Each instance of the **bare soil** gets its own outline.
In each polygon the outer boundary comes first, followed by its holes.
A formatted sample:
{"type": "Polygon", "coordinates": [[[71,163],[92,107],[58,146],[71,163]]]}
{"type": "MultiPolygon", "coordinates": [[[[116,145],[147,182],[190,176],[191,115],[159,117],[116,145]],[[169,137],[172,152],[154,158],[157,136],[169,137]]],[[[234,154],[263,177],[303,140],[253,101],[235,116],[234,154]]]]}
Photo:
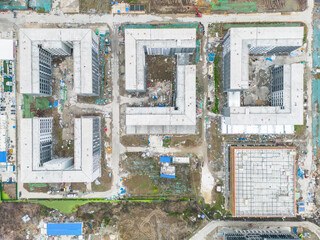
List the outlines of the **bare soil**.
{"type": "Polygon", "coordinates": [[[223,164],[222,145],[223,141],[222,137],[219,132],[220,127],[217,120],[215,120],[211,122],[211,124],[210,129],[209,129],[211,137],[209,143],[211,147],[208,150],[208,158],[212,164],[212,167],[213,165],[215,171],[219,171],[221,168],[223,164]]]}
{"type": "Polygon", "coordinates": [[[36,230],[37,226],[32,220],[25,224],[21,219],[24,215],[28,214],[31,219],[39,218],[40,210],[40,205],[35,204],[23,203],[2,203],[0,206],[0,231],[2,239],[11,240],[26,239],[27,229],[32,231],[36,230]]]}
{"type": "Polygon", "coordinates": [[[23,188],[27,190],[29,192],[38,192],[47,193],[49,191],[50,187],[48,184],[46,187],[34,187],[34,190],[31,190],[30,185],[28,183],[24,183],[23,186],[23,188]]]}
{"type": "Polygon", "coordinates": [[[2,183],[2,189],[10,198],[11,199],[16,199],[16,183],[2,183]]]}
{"type": "Polygon", "coordinates": [[[108,13],[110,10],[110,0],[80,0],[80,9],[79,7],[80,13],[108,13]]]}
{"type": "Polygon", "coordinates": [[[125,146],[133,147],[142,146],[147,146],[148,144],[149,137],[147,136],[138,136],[126,135],[121,137],[121,143],[125,146]]]}
{"type": "MultiPolygon", "coordinates": [[[[112,185],[112,175],[110,178],[111,169],[109,169],[102,165],[101,172],[101,177],[97,180],[101,183],[98,185],[94,183],[96,182],[93,182],[91,183],[92,187],[92,191],[97,192],[102,192],[110,190],[112,185]]],[[[103,158],[104,158],[103,154],[102,157],[103,158]]]]}
{"type": "Polygon", "coordinates": [[[95,233],[100,226],[102,222],[108,222],[108,226],[112,226],[115,227],[120,239],[126,239],[130,240],[141,239],[187,239],[202,221],[196,218],[199,213],[196,202],[192,201],[190,202],[175,202],[157,203],[123,202],[115,204],[95,203],[90,203],[79,207],[77,213],[77,218],[83,221],[90,221],[93,226],[93,230],[89,229],[89,227],[84,224],[84,231],[87,233],[95,233]],[[192,217],[193,221],[190,220],[192,217]]]}
{"type": "Polygon", "coordinates": [[[146,195],[154,193],[153,187],[150,177],[146,175],[136,175],[138,176],[133,176],[129,178],[124,181],[124,185],[125,185],[129,193],[133,195],[133,196],[137,196],[146,195]]]}
{"type": "Polygon", "coordinates": [[[85,192],[87,188],[86,189],[86,184],[84,183],[71,183],[71,187],[73,191],[76,190],[78,190],[80,192],[85,192]]]}
{"type": "Polygon", "coordinates": [[[147,71],[146,75],[148,86],[152,86],[151,87],[155,86],[155,82],[160,81],[174,81],[176,68],[176,57],[171,56],[151,55],[147,55],[146,57],[147,71]],[[149,81],[151,80],[155,80],[153,82],[149,81]]]}
{"type": "Polygon", "coordinates": [[[172,56],[146,55],[146,73],[147,93],[150,98],[150,104],[172,106],[173,102],[173,96],[175,92],[175,84],[176,78],[175,80],[176,66],[176,57],[172,56]]]}
{"type": "Polygon", "coordinates": [[[200,135],[190,135],[186,136],[175,136],[171,137],[171,145],[174,146],[192,147],[198,146],[201,145],[201,139],[200,135]]]}

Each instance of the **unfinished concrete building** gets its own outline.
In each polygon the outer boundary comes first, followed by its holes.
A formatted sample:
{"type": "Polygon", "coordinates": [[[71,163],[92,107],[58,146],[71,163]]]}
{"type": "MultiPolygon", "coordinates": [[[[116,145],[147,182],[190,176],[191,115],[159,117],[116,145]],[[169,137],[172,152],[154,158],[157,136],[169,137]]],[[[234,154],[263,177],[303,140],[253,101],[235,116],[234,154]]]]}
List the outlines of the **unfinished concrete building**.
{"type": "Polygon", "coordinates": [[[295,166],[296,150],[293,148],[277,147],[230,147],[229,155],[230,159],[230,193],[231,211],[234,217],[293,217],[296,215],[295,194],[295,166]]]}
{"type": "Polygon", "coordinates": [[[140,93],[146,91],[146,65],[145,61],[146,55],[162,55],[167,56],[176,55],[178,63],[176,73],[176,88],[173,106],[165,107],[128,107],[126,110],[126,134],[195,134],[196,130],[196,69],[195,65],[189,65],[189,56],[195,51],[196,45],[196,28],[191,29],[125,29],[125,53],[126,59],[125,68],[126,74],[125,78],[126,82],[125,89],[131,93],[140,93]]]}
{"type": "Polygon", "coordinates": [[[272,229],[252,229],[248,230],[238,229],[224,228],[219,231],[218,235],[218,239],[221,240],[243,240],[247,239],[258,240],[286,240],[284,239],[291,240],[296,240],[300,239],[299,237],[293,234],[286,230],[272,229]]]}
{"type": "Polygon", "coordinates": [[[98,37],[89,29],[20,29],[19,35],[20,41],[19,55],[20,69],[20,93],[41,96],[51,96],[52,92],[52,67],[51,63],[54,56],[73,56],[74,66],[73,81],[75,94],[86,96],[99,96],[99,45],[98,37]]]}
{"type": "Polygon", "coordinates": [[[101,146],[100,117],[83,117],[75,119],[74,130],[74,157],[62,158],[54,158],[53,153],[52,124],[52,118],[45,118],[21,119],[21,125],[20,129],[21,133],[20,146],[21,172],[21,181],[24,183],[46,183],[69,182],[91,182],[101,176],[101,165],[100,161],[101,155],[101,146]]]}
{"type": "Polygon", "coordinates": [[[223,110],[224,117],[222,119],[221,129],[223,134],[290,134],[294,133],[294,125],[303,125],[303,82],[304,68],[303,64],[297,63],[289,65],[274,66],[271,75],[271,106],[241,106],[241,93],[250,87],[249,70],[249,56],[256,55],[287,55],[292,51],[302,46],[304,29],[303,27],[262,27],[260,28],[231,28],[224,39],[223,48],[223,88],[228,98],[227,106],[223,110]]]}

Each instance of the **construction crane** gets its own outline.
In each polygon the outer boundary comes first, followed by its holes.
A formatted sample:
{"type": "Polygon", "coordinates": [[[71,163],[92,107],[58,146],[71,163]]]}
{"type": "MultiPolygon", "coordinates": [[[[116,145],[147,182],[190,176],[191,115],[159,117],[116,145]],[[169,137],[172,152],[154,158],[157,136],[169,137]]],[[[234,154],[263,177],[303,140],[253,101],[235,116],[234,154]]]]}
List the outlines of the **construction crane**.
{"type": "Polygon", "coordinates": [[[188,9],[193,8],[195,8],[197,12],[196,15],[198,17],[202,17],[202,13],[199,12],[198,7],[188,7],[188,9]]]}

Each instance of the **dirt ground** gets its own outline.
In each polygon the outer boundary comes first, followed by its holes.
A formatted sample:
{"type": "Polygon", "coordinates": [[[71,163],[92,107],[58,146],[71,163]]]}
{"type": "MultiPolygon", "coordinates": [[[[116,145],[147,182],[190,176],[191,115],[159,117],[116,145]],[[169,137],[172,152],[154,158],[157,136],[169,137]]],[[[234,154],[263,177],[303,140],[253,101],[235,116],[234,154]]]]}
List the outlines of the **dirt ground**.
{"type": "Polygon", "coordinates": [[[127,177],[124,177],[124,183],[127,189],[128,194],[135,196],[166,196],[173,199],[179,198],[183,196],[194,196],[198,194],[200,183],[200,174],[197,168],[198,165],[195,160],[191,160],[191,164],[174,164],[175,168],[175,178],[173,179],[164,178],[160,177],[160,157],[156,155],[154,156],[147,156],[143,153],[127,153],[122,156],[121,165],[122,169],[127,173],[127,177]]]}
{"type": "Polygon", "coordinates": [[[129,178],[124,181],[124,185],[125,185],[129,193],[133,195],[133,196],[137,196],[153,194],[155,192],[156,188],[153,187],[150,177],[145,175],[136,175],[138,176],[133,176],[129,178]]]}
{"type": "MultiPolygon", "coordinates": [[[[122,239],[132,240],[139,239],[187,239],[190,235],[192,231],[196,229],[203,220],[199,220],[196,216],[200,213],[196,206],[195,202],[191,201],[192,202],[181,202],[151,203],[125,202],[114,204],[92,203],[79,207],[77,214],[77,218],[86,221],[91,220],[94,229],[101,226],[102,222],[108,222],[107,226],[113,226],[116,228],[110,229],[113,234],[118,236],[122,239]]],[[[85,226],[85,231],[88,232],[94,233],[85,226]]]]}
{"type": "Polygon", "coordinates": [[[27,223],[24,223],[21,219],[24,215],[28,214],[31,219],[35,219],[39,218],[40,210],[41,209],[40,205],[24,203],[2,203],[0,206],[0,230],[1,236],[0,234],[0,239],[11,240],[26,239],[26,234],[27,230],[36,230],[38,224],[34,224],[32,220],[27,223]]]}
{"type": "Polygon", "coordinates": [[[179,146],[186,147],[193,147],[201,145],[201,136],[199,135],[189,135],[187,136],[172,136],[171,139],[171,145],[175,147],[179,146]]]}
{"type": "Polygon", "coordinates": [[[161,105],[172,106],[173,102],[173,96],[175,87],[176,57],[171,56],[164,56],[146,55],[146,72],[147,94],[150,98],[150,105],[161,105]]]}
{"type": "Polygon", "coordinates": [[[110,0],[80,0],[80,5],[79,9],[80,13],[108,13],[110,10],[110,0]]]}
{"type": "Polygon", "coordinates": [[[257,4],[257,8],[259,12],[261,12],[265,10],[271,10],[283,12],[298,11],[303,11],[305,10],[307,5],[306,0],[282,0],[278,1],[266,0],[256,0],[257,4]]]}
{"type": "Polygon", "coordinates": [[[2,183],[2,191],[4,191],[10,198],[11,199],[16,199],[16,184],[14,183],[2,183]]]}
{"type": "Polygon", "coordinates": [[[23,188],[27,190],[29,192],[38,192],[47,193],[49,191],[50,187],[48,184],[46,186],[40,187],[33,187],[34,190],[31,190],[31,188],[29,184],[28,183],[24,183],[23,186],[23,188]]]}
{"type": "Polygon", "coordinates": [[[209,129],[211,136],[209,144],[210,144],[210,148],[208,148],[208,157],[210,160],[211,165],[215,171],[220,171],[223,165],[223,161],[222,148],[223,140],[221,134],[220,136],[219,128],[220,128],[219,124],[217,120],[215,120],[211,122],[211,125],[209,129]]]}
{"type": "Polygon", "coordinates": [[[135,147],[140,146],[146,146],[148,145],[149,137],[147,136],[140,136],[124,135],[126,136],[122,136],[120,142],[125,146],[131,146],[135,147]]]}
{"type": "Polygon", "coordinates": [[[133,202],[128,202],[124,201],[117,203],[90,203],[78,207],[76,213],[70,214],[61,214],[38,204],[24,203],[1,203],[0,206],[0,239],[11,240],[25,239],[29,232],[29,239],[41,239],[40,230],[38,227],[40,221],[46,219],[75,219],[79,222],[88,222],[93,226],[92,228],[85,224],[83,226],[84,239],[89,239],[89,235],[93,236],[99,235],[104,237],[99,239],[110,240],[112,235],[119,239],[128,239],[132,240],[139,239],[185,239],[189,237],[193,231],[195,231],[204,220],[197,217],[201,213],[197,206],[197,202],[193,201],[149,203],[133,202]],[[27,213],[31,219],[29,222],[25,223],[20,219],[27,213]]]}
{"type": "Polygon", "coordinates": [[[102,166],[101,171],[101,177],[97,179],[100,184],[97,184],[94,182],[91,183],[92,189],[92,191],[97,192],[101,192],[108,191],[110,188],[111,190],[112,182],[112,176],[110,176],[111,171],[112,173],[111,169],[107,168],[105,167],[107,166],[102,166]]]}

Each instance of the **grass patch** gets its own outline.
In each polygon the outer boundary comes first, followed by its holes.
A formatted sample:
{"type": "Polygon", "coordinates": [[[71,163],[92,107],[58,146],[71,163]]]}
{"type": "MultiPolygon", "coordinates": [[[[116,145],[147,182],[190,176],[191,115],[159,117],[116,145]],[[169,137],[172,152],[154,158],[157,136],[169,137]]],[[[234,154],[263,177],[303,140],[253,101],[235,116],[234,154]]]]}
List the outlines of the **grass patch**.
{"type": "Polygon", "coordinates": [[[12,78],[10,77],[4,77],[4,91],[7,92],[12,92],[12,78]]]}
{"type": "Polygon", "coordinates": [[[1,192],[1,199],[4,200],[10,200],[11,198],[10,197],[6,192],[2,191],[1,192]]]}
{"type": "Polygon", "coordinates": [[[171,138],[166,137],[166,138],[163,139],[163,147],[170,147],[171,142],[171,138]]]}
{"type": "MultiPolygon", "coordinates": [[[[119,202],[123,200],[114,200],[94,199],[90,200],[84,199],[86,200],[45,200],[27,201],[30,202],[40,204],[52,209],[58,209],[61,213],[66,214],[70,214],[77,211],[79,207],[88,203],[95,202],[106,203],[110,203],[119,202]]],[[[136,201],[148,203],[152,203],[154,201],[152,200],[133,200],[136,201]]]]}
{"type": "Polygon", "coordinates": [[[306,126],[305,124],[303,125],[294,125],[294,130],[296,135],[301,136],[303,136],[306,130],[306,126]]]}
{"type": "Polygon", "coordinates": [[[230,212],[229,212],[224,209],[225,199],[222,193],[215,193],[215,203],[211,208],[209,204],[205,204],[205,210],[204,210],[207,216],[213,219],[220,219],[224,218],[224,216],[228,217],[232,216],[230,212]]]}
{"type": "Polygon", "coordinates": [[[125,185],[130,193],[135,196],[140,195],[147,194],[151,194],[158,191],[156,187],[156,191],[153,185],[152,184],[150,177],[146,175],[136,175],[138,176],[133,176],[125,181],[125,185]]]}
{"type": "Polygon", "coordinates": [[[7,75],[8,71],[7,73],[7,68],[8,66],[7,61],[3,61],[4,73],[6,73],[7,75]]]}
{"type": "Polygon", "coordinates": [[[219,113],[219,99],[216,95],[215,98],[214,109],[213,107],[212,112],[216,114],[219,113]]]}
{"type": "Polygon", "coordinates": [[[45,13],[45,9],[43,8],[39,8],[35,10],[37,11],[35,12],[40,13],[45,13]]]}
{"type": "MultiPolygon", "coordinates": [[[[215,91],[217,94],[220,90],[221,71],[220,66],[219,68],[220,61],[221,59],[219,54],[216,54],[215,58],[214,59],[214,79],[215,91]]],[[[217,52],[219,52],[219,49],[217,49],[217,52]]]]}

